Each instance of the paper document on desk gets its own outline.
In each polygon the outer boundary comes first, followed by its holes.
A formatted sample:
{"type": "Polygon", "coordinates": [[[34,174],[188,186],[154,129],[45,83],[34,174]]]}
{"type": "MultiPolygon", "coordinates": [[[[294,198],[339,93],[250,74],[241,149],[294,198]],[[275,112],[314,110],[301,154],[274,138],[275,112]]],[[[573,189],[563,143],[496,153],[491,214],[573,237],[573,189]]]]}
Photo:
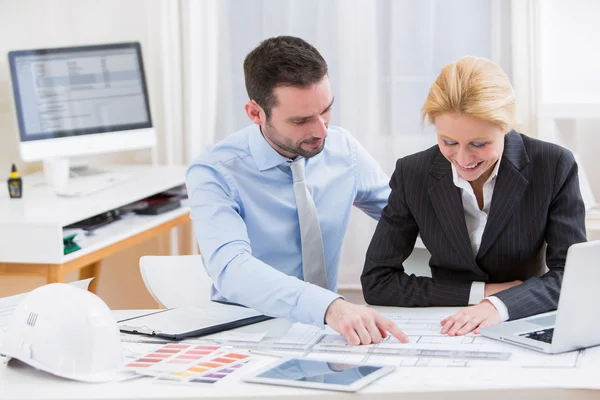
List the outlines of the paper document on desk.
{"type": "Polygon", "coordinates": [[[14,311],[19,303],[24,297],[27,294],[21,294],[2,298],[0,300],[0,343],[4,332],[8,329],[8,325],[14,311]]]}
{"type": "MultiPolygon", "coordinates": [[[[257,343],[261,341],[265,337],[268,332],[267,331],[257,332],[240,332],[233,330],[235,331],[227,331],[214,334],[203,337],[203,339],[211,340],[215,340],[223,342],[240,342],[257,343]]],[[[184,342],[188,343],[194,343],[194,339],[189,340],[185,340],[184,342]]]]}
{"type": "MultiPolygon", "coordinates": [[[[408,336],[410,341],[408,345],[402,344],[391,336],[374,347],[378,349],[416,349],[450,351],[456,352],[456,356],[431,358],[424,355],[413,357],[396,357],[397,361],[401,362],[403,366],[468,368],[481,366],[499,368],[535,368],[539,367],[574,368],[579,365],[580,359],[578,352],[567,353],[551,356],[531,350],[524,349],[477,335],[471,333],[463,336],[449,336],[441,333],[440,321],[450,314],[426,309],[411,309],[396,313],[383,313],[386,317],[393,321],[408,336]],[[509,353],[511,357],[507,359],[488,357],[469,357],[468,354],[479,353],[509,353]]],[[[381,362],[385,359],[390,362],[393,358],[378,354],[369,358],[369,362],[381,362]]]]}
{"type": "Polygon", "coordinates": [[[441,333],[440,321],[454,312],[422,308],[382,314],[398,325],[409,336],[410,344],[403,344],[390,336],[377,345],[350,346],[342,336],[337,334],[324,334],[302,354],[307,357],[352,363],[393,364],[403,366],[396,373],[387,379],[383,378],[378,385],[393,385],[397,388],[398,382],[406,382],[406,385],[461,389],[504,388],[560,387],[569,388],[600,388],[597,378],[597,367],[600,363],[600,347],[554,355],[541,353],[472,334],[452,337],[441,333]],[[440,351],[456,354],[454,356],[438,357],[430,357],[427,350],[440,351]],[[510,353],[510,358],[478,357],[477,355],[510,353]],[[404,350],[424,350],[418,355],[401,355],[404,350]]]}
{"type": "Polygon", "coordinates": [[[335,334],[335,332],[330,327],[325,330],[312,325],[298,323],[294,323],[284,335],[276,340],[277,343],[286,344],[294,344],[311,345],[315,343],[326,333],[335,334]]]}

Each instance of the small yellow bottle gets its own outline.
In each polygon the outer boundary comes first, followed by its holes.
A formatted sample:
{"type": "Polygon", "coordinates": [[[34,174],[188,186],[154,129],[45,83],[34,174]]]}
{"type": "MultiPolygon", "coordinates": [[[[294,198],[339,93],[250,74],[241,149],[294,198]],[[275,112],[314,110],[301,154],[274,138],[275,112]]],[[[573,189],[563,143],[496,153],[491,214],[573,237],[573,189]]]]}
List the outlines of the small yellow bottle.
{"type": "Polygon", "coordinates": [[[22,180],[18,172],[14,163],[12,165],[10,178],[8,180],[8,186],[9,194],[11,198],[21,198],[23,191],[23,185],[22,180]]]}

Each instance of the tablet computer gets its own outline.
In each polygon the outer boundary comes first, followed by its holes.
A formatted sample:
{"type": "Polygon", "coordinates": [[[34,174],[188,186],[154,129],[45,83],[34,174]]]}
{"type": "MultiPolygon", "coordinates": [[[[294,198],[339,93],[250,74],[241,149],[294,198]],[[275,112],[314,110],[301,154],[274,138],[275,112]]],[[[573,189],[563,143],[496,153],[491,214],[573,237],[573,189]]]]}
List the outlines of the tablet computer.
{"type": "Polygon", "coordinates": [[[395,366],[352,364],[310,359],[284,358],[253,373],[242,379],[247,382],[301,387],[319,389],[354,392],[362,388],[394,370],[395,366]]]}

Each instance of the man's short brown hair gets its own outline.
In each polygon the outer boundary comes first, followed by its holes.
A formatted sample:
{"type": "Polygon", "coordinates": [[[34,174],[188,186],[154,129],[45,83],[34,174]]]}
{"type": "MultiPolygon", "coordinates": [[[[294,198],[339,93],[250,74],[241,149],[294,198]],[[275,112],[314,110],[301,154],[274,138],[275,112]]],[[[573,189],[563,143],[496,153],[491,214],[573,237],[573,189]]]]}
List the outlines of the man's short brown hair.
{"type": "Polygon", "coordinates": [[[328,71],[326,62],[316,48],[302,39],[291,36],[279,36],[265,40],[247,55],[244,61],[244,72],[246,89],[249,97],[262,107],[268,120],[273,107],[277,106],[277,99],[274,93],[274,89],[279,86],[290,86],[304,88],[319,82],[326,76],[328,71]]]}

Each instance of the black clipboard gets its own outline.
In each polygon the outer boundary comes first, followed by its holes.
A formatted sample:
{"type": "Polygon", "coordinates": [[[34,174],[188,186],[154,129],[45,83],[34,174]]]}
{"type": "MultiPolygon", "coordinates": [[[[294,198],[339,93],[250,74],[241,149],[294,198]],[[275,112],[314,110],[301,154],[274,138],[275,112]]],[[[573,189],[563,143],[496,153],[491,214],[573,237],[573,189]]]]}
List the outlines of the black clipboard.
{"type": "Polygon", "coordinates": [[[183,307],[161,310],[153,313],[118,321],[118,325],[121,332],[156,337],[176,341],[194,337],[199,337],[224,331],[264,321],[274,318],[259,313],[254,310],[241,306],[224,304],[216,302],[211,302],[201,307],[183,307]]]}

